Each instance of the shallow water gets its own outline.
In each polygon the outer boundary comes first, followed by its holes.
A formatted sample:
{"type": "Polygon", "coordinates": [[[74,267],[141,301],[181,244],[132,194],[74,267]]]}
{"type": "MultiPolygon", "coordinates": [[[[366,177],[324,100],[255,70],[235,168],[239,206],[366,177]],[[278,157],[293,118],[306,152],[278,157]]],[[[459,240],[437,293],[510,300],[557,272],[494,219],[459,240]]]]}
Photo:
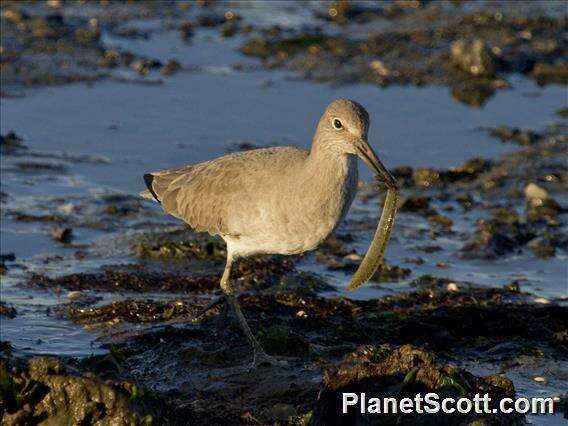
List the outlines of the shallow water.
{"type": "MultiPolygon", "coordinates": [[[[370,141],[388,167],[402,165],[446,168],[475,157],[491,158],[516,149],[514,145],[501,144],[477,128],[502,125],[539,128],[553,119],[555,110],[566,104],[566,90],[558,86],[538,87],[531,81],[518,77],[512,79],[513,89],[499,92],[481,109],[472,108],[454,101],[446,87],[392,87],[381,89],[368,85],[354,85],[335,87],[298,80],[293,73],[255,69],[233,70],[231,65],[238,63],[250,66],[258,63],[236,53],[239,38],[223,40],[214,32],[200,31],[190,44],[183,43],[175,31],[166,31],[151,21],[144,24],[153,31],[149,40],[129,40],[105,34],[105,43],[164,60],[174,57],[190,69],[169,77],[151,75],[145,79],[163,80],[163,84],[139,84],[143,79],[130,72],[118,71],[115,76],[132,80],[130,84],[111,80],[89,85],[79,84],[28,90],[23,98],[2,99],[0,103],[1,133],[13,131],[22,136],[31,151],[94,154],[106,158],[109,162],[92,161],[54,160],[67,168],[64,173],[24,174],[13,169],[13,159],[2,158],[2,190],[11,195],[6,208],[36,212],[54,212],[64,204],[85,202],[94,194],[109,191],[137,194],[143,187],[141,176],[145,172],[206,160],[226,153],[232,144],[247,141],[260,145],[276,144],[309,147],[316,122],[326,104],[334,99],[343,97],[355,99],[367,108],[372,118],[370,141]]],[[[24,290],[14,285],[30,270],[55,273],[68,273],[126,260],[111,256],[82,260],[72,259],[73,248],[65,248],[48,237],[42,224],[16,222],[2,213],[1,253],[15,252],[19,264],[26,264],[26,268],[13,268],[2,279],[2,300],[14,304],[19,313],[16,319],[2,322],[2,340],[9,340],[18,351],[83,356],[104,350],[90,332],[50,315],[49,308],[60,302],[59,296],[37,291],[24,290]],[[47,256],[63,256],[60,262],[44,264],[47,256]]],[[[309,257],[300,267],[326,275],[343,295],[356,298],[368,298],[408,289],[410,280],[421,274],[445,275],[455,279],[490,285],[502,285],[518,278],[526,280],[524,289],[549,298],[567,296],[566,259],[562,257],[546,260],[509,257],[495,262],[459,260],[456,255],[462,241],[437,240],[446,249],[426,256],[428,261],[415,269],[411,278],[398,284],[368,285],[353,294],[343,290],[349,279],[348,274],[328,272],[309,257]],[[436,263],[450,258],[451,268],[440,271],[436,263]]],[[[74,228],[76,244],[104,241],[125,230],[94,230],[74,228]]],[[[397,241],[395,227],[393,243],[388,248],[387,258],[390,263],[400,264],[417,255],[397,241]]],[[[367,214],[378,217],[378,207],[360,206],[353,214],[367,214]]],[[[424,220],[413,214],[397,219],[397,226],[404,227],[405,222],[424,220]]],[[[161,222],[171,223],[156,206],[153,210],[161,222]]],[[[362,240],[355,245],[359,253],[366,250],[368,241],[362,240]]],[[[118,296],[102,295],[105,303],[118,296]]],[[[365,170],[361,177],[369,179],[369,172],[365,170]]],[[[523,393],[535,393],[529,386],[523,393]]]]}

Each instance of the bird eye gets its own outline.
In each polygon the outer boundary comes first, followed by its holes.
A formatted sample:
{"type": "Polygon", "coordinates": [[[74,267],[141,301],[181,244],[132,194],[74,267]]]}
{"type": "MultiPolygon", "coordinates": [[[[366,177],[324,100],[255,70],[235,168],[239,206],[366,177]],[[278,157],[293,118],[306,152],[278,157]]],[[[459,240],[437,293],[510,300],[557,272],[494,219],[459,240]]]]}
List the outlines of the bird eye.
{"type": "Polygon", "coordinates": [[[333,120],[333,127],[338,130],[342,129],[343,127],[342,122],[338,119],[337,118],[333,120]]]}

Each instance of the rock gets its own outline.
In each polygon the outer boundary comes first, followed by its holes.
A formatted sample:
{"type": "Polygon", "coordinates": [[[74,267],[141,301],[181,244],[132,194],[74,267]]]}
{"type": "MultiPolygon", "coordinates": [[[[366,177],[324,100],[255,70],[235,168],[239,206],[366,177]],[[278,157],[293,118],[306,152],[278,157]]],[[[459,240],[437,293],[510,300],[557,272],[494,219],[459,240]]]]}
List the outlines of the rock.
{"type": "Polygon", "coordinates": [[[516,392],[515,391],[514,385],[512,381],[503,375],[499,374],[495,374],[484,377],[484,380],[493,387],[498,388],[504,392],[505,396],[514,397],[516,392]]]}
{"type": "Polygon", "coordinates": [[[568,118],[568,107],[561,107],[563,108],[559,108],[556,112],[557,115],[562,118],[568,118]]]}
{"type": "Polygon", "coordinates": [[[340,25],[344,25],[351,21],[363,23],[382,16],[381,11],[376,7],[369,7],[369,4],[363,5],[359,3],[342,0],[335,0],[328,3],[327,13],[316,11],[315,16],[323,20],[330,21],[340,25]]]}
{"type": "Polygon", "coordinates": [[[328,269],[337,270],[342,270],[351,271],[355,270],[360,261],[360,257],[358,257],[354,251],[347,248],[343,240],[337,237],[333,236],[325,240],[318,248],[315,253],[316,260],[326,265],[328,269]]]}
{"type": "Polygon", "coordinates": [[[71,291],[67,294],[67,298],[76,306],[85,306],[90,305],[99,301],[102,300],[102,297],[95,294],[90,294],[89,292],[75,291],[71,291]]]}
{"type": "Polygon", "coordinates": [[[525,188],[525,196],[527,200],[527,218],[530,222],[545,221],[556,223],[557,215],[563,211],[562,207],[552,198],[550,196],[547,190],[533,183],[529,183],[525,188]]]}
{"type": "Polygon", "coordinates": [[[508,284],[504,285],[504,289],[505,289],[513,293],[520,293],[520,285],[518,281],[516,280],[508,284]]]}
{"type": "Polygon", "coordinates": [[[373,60],[369,65],[372,70],[378,75],[381,77],[387,77],[390,75],[390,71],[381,60],[373,60]]]}
{"type": "Polygon", "coordinates": [[[195,311],[180,301],[168,301],[134,300],[130,299],[113,302],[107,305],[85,308],[85,306],[101,300],[80,292],[70,292],[73,293],[80,293],[79,298],[72,301],[75,303],[66,305],[58,311],[64,317],[76,323],[91,327],[112,326],[121,323],[126,322],[134,324],[167,321],[176,318],[190,318],[195,311]]]}
{"type": "Polygon", "coordinates": [[[5,135],[0,135],[0,153],[5,154],[11,154],[17,151],[27,150],[27,147],[23,143],[23,139],[19,136],[13,132],[10,132],[5,135]]]}
{"type": "Polygon", "coordinates": [[[426,253],[432,253],[442,251],[443,249],[441,246],[437,245],[427,245],[429,244],[425,245],[416,246],[415,249],[426,253]]]}
{"type": "Polygon", "coordinates": [[[404,186],[410,186],[412,182],[413,176],[413,171],[412,167],[406,166],[401,166],[391,169],[392,175],[396,178],[399,185],[404,186]]]}
{"type": "Polygon", "coordinates": [[[525,188],[524,192],[527,199],[531,204],[535,200],[539,200],[539,202],[549,197],[548,191],[541,187],[540,187],[534,183],[529,183],[525,188]]]}
{"type": "Polygon", "coordinates": [[[4,262],[8,261],[12,262],[16,260],[16,257],[14,253],[9,253],[5,254],[0,254],[0,262],[4,263],[4,262]]]}
{"type": "Polygon", "coordinates": [[[429,0],[394,0],[394,4],[398,6],[399,7],[404,8],[417,9],[424,6],[428,3],[429,0]]]}
{"type": "Polygon", "coordinates": [[[121,56],[119,52],[112,50],[106,50],[99,61],[99,65],[102,67],[107,68],[113,68],[118,66],[119,65],[121,56]]]}
{"type": "Polygon", "coordinates": [[[552,198],[548,197],[549,198],[532,198],[527,201],[527,221],[530,223],[534,223],[543,222],[551,224],[555,226],[557,225],[557,218],[559,214],[565,210],[552,198]]]}
{"type": "Polygon", "coordinates": [[[66,171],[66,166],[61,163],[51,161],[47,162],[25,161],[27,162],[19,162],[14,164],[21,170],[27,172],[55,172],[61,173],[66,171]]]}
{"type": "Polygon", "coordinates": [[[444,286],[448,284],[448,279],[444,278],[437,277],[429,274],[424,274],[412,280],[411,285],[417,287],[437,287],[444,286]]]}
{"type": "Polygon", "coordinates": [[[145,58],[132,62],[131,67],[134,71],[143,76],[147,75],[152,69],[160,68],[162,65],[160,61],[145,58]]]}
{"type": "Polygon", "coordinates": [[[192,23],[188,21],[181,23],[179,30],[181,38],[185,41],[187,41],[193,36],[194,32],[192,23]]]}
{"type": "Polygon", "coordinates": [[[10,366],[3,360],[0,365],[3,388],[3,409],[2,424],[6,426],[28,424],[97,424],[130,425],[141,424],[146,421],[151,421],[151,417],[144,415],[132,391],[133,386],[125,382],[120,384],[104,382],[94,377],[83,376],[69,373],[59,361],[53,358],[32,358],[26,366],[10,366]]]}
{"type": "Polygon", "coordinates": [[[405,212],[411,212],[415,213],[419,212],[423,213],[430,212],[430,207],[429,203],[430,199],[429,197],[421,196],[409,196],[404,199],[400,207],[400,211],[405,212]]]}
{"type": "Polygon", "coordinates": [[[552,240],[546,236],[540,236],[531,240],[527,243],[527,247],[538,257],[543,258],[547,258],[552,257],[556,254],[556,250],[554,244],[552,240]]]}
{"type": "Polygon", "coordinates": [[[223,15],[211,14],[201,15],[197,17],[196,22],[196,26],[206,27],[210,27],[208,28],[215,27],[221,25],[226,22],[227,18],[223,15]]]}
{"type": "Polygon", "coordinates": [[[71,228],[55,227],[50,230],[50,234],[54,239],[63,243],[68,243],[72,240],[73,236],[73,232],[71,228]]]}
{"type": "Polygon", "coordinates": [[[432,187],[439,186],[441,183],[440,177],[440,173],[436,170],[428,168],[418,168],[413,171],[413,178],[415,185],[425,187],[432,187]]]}
{"type": "Polygon", "coordinates": [[[57,211],[66,215],[70,215],[75,212],[76,208],[76,206],[72,203],[67,203],[59,206],[58,205],[57,211]]]}
{"type": "Polygon", "coordinates": [[[75,39],[79,45],[90,45],[95,43],[99,41],[101,37],[101,33],[100,29],[96,28],[77,28],[74,33],[75,39]]]}
{"type": "Polygon", "coordinates": [[[445,171],[439,171],[442,180],[450,182],[455,182],[462,181],[469,182],[474,180],[481,174],[490,170],[493,165],[492,161],[480,158],[473,158],[456,167],[452,167],[445,171]]]}
{"type": "Polygon", "coordinates": [[[541,85],[545,85],[553,83],[561,84],[565,85],[568,84],[568,62],[551,63],[537,63],[533,68],[531,73],[534,79],[541,85]]]}
{"type": "Polygon", "coordinates": [[[520,250],[520,248],[536,236],[533,230],[514,212],[504,209],[499,209],[491,219],[478,221],[478,230],[472,236],[469,242],[464,245],[461,249],[461,257],[468,259],[476,258],[481,259],[493,259],[520,250]]]}
{"type": "Polygon", "coordinates": [[[316,54],[323,51],[331,50],[333,51],[344,48],[340,39],[323,35],[306,33],[273,41],[261,36],[252,39],[244,43],[240,48],[240,52],[248,56],[253,56],[263,58],[274,56],[285,58],[290,57],[303,52],[305,53],[316,54]]]}
{"type": "Polygon", "coordinates": [[[7,270],[6,262],[10,262],[15,261],[16,257],[15,257],[14,253],[10,253],[6,254],[1,254],[0,257],[0,274],[4,274],[7,270]]]}
{"type": "Polygon", "coordinates": [[[67,294],[67,298],[72,301],[79,300],[83,295],[83,293],[79,291],[72,291],[67,294]]]}
{"type": "Polygon", "coordinates": [[[460,193],[455,196],[455,200],[466,210],[470,210],[474,206],[474,202],[475,202],[471,194],[467,193],[460,193]]]}
{"type": "Polygon", "coordinates": [[[47,0],[46,3],[47,6],[54,9],[59,8],[62,6],[62,1],[60,0],[47,0]]]}
{"type": "Polygon", "coordinates": [[[490,136],[497,138],[504,142],[512,141],[524,146],[533,145],[542,141],[543,137],[539,134],[531,130],[525,130],[513,127],[501,126],[502,127],[493,128],[489,129],[490,136]]]}
{"type": "Polygon", "coordinates": [[[446,289],[450,292],[455,292],[459,291],[459,288],[457,284],[453,282],[449,283],[448,282],[446,289]]]}
{"type": "Polygon", "coordinates": [[[221,35],[226,38],[229,38],[234,36],[240,30],[239,25],[236,21],[232,20],[223,24],[220,31],[221,31],[221,35]]]}
{"type": "Polygon", "coordinates": [[[163,67],[159,72],[163,75],[171,75],[175,73],[179,70],[180,70],[182,66],[181,65],[178,61],[174,59],[170,59],[163,67]]]}
{"type": "Polygon", "coordinates": [[[173,240],[157,238],[151,235],[141,237],[140,242],[135,245],[135,249],[136,255],[140,258],[151,258],[164,260],[175,259],[193,258],[220,263],[224,262],[226,255],[226,249],[225,245],[221,239],[202,234],[190,239],[184,240],[173,240]]]}
{"type": "Polygon", "coordinates": [[[397,348],[379,360],[363,359],[357,362],[345,363],[334,369],[325,371],[324,383],[314,407],[309,426],[327,425],[378,424],[426,424],[430,425],[473,424],[477,422],[487,422],[487,424],[522,425],[525,419],[522,415],[498,414],[456,414],[449,420],[446,413],[430,414],[402,414],[398,412],[386,414],[361,414],[361,406],[348,406],[345,415],[341,411],[344,393],[366,394],[368,398],[373,397],[380,398],[396,396],[398,400],[405,397],[414,398],[416,394],[432,392],[456,398],[467,396],[471,398],[477,393],[489,393],[491,400],[495,403],[505,397],[514,397],[514,389],[511,382],[505,378],[498,380],[490,376],[486,378],[478,377],[451,365],[438,366],[435,357],[430,353],[410,345],[405,345],[397,348]]]}
{"type": "Polygon", "coordinates": [[[13,216],[15,220],[25,222],[32,222],[36,221],[43,222],[49,222],[60,223],[64,222],[64,218],[59,215],[52,214],[42,215],[38,215],[28,214],[21,212],[16,212],[13,216]]]}
{"type": "Polygon", "coordinates": [[[496,90],[491,81],[477,79],[467,80],[453,83],[451,87],[451,93],[452,97],[461,102],[474,107],[480,107],[484,105],[488,99],[492,97],[496,90]]]}
{"type": "Polygon", "coordinates": [[[370,279],[371,281],[378,282],[394,282],[402,280],[408,277],[412,273],[411,269],[407,268],[403,268],[399,266],[395,265],[387,265],[386,263],[382,263],[378,268],[370,279]]]}
{"type": "Polygon", "coordinates": [[[433,227],[442,228],[445,230],[450,230],[453,224],[453,221],[448,217],[440,214],[436,214],[428,217],[428,221],[433,227]]]}
{"type": "Polygon", "coordinates": [[[553,333],[552,337],[553,341],[557,343],[558,344],[564,345],[568,344],[568,330],[563,330],[565,331],[560,331],[553,333]]]}
{"type": "Polygon", "coordinates": [[[452,64],[459,69],[474,76],[492,77],[496,74],[498,67],[498,62],[491,50],[483,40],[478,39],[472,40],[459,40],[452,43],[450,59],[452,64]]]}
{"type": "Polygon", "coordinates": [[[114,28],[112,30],[113,35],[126,38],[135,39],[139,39],[148,40],[150,37],[149,33],[141,30],[135,27],[120,27],[114,28]]]}
{"type": "Polygon", "coordinates": [[[2,301],[0,301],[0,316],[6,317],[12,319],[16,317],[17,316],[17,312],[15,308],[13,306],[9,305],[2,301]]]}
{"type": "Polygon", "coordinates": [[[280,325],[273,325],[266,329],[261,330],[257,333],[257,337],[262,347],[271,355],[290,356],[306,356],[309,352],[309,342],[294,332],[288,327],[280,325]]]}
{"type": "Polygon", "coordinates": [[[15,9],[6,8],[8,9],[2,10],[2,18],[4,18],[9,21],[16,23],[22,23],[30,19],[30,17],[27,13],[22,10],[14,8],[15,9]]]}

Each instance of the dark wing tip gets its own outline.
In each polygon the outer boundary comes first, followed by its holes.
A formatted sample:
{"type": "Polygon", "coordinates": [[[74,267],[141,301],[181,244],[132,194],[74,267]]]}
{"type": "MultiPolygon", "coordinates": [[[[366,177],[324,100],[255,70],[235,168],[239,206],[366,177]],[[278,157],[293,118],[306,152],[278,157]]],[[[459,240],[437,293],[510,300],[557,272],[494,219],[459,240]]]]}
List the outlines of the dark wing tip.
{"type": "Polygon", "coordinates": [[[155,192],[152,186],[152,183],[154,179],[154,177],[153,175],[148,173],[149,174],[144,174],[144,180],[146,185],[148,189],[152,195],[156,200],[158,203],[162,203],[161,202],[158,197],[158,196],[155,192]]]}

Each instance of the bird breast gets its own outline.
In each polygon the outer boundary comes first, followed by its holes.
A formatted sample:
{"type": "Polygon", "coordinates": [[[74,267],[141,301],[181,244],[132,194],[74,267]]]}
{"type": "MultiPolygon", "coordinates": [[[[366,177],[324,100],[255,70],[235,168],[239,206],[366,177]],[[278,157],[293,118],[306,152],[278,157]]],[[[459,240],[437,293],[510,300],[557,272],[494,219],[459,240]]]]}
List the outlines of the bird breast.
{"type": "Polygon", "coordinates": [[[333,232],[347,213],[356,193],[358,180],[357,161],[354,156],[344,156],[323,161],[319,166],[296,170],[275,183],[271,197],[263,197],[264,201],[255,208],[255,215],[247,218],[247,230],[238,236],[224,236],[230,250],[237,256],[244,256],[261,253],[296,254],[314,249],[333,232]]]}

